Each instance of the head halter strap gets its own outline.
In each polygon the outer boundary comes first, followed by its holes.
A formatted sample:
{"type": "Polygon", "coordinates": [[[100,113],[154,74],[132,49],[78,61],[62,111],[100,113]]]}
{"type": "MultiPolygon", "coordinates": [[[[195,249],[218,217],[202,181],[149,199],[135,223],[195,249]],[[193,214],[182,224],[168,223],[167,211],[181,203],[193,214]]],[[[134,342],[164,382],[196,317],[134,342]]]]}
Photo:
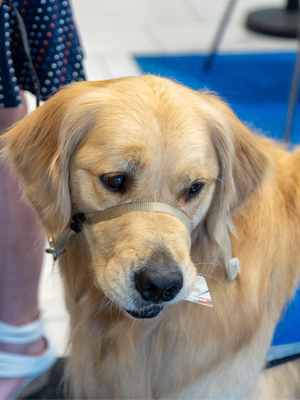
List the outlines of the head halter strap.
{"type": "Polygon", "coordinates": [[[82,223],[91,224],[95,224],[113,219],[118,218],[125,214],[132,212],[151,212],[167,214],[180,220],[185,226],[190,234],[191,228],[191,224],[189,218],[180,210],[167,204],[155,202],[138,202],[136,203],[129,203],[85,214],[81,213],[75,214],[69,227],[62,232],[56,244],[54,242],[52,238],[49,238],[50,248],[45,250],[46,252],[52,254],[56,261],[57,256],[63,253],[68,242],[73,235],[82,231],[82,223]]]}
{"type": "MultiPolygon", "coordinates": [[[[113,219],[118,218],[125,214],[132,212],[152,212],[166,214],[174,217],[181,221],[185,226],[190,235],[191,229],[191,223],[188,217],[180,210],[165,203],[151,202],[139,202],[135,203],[129,203],[85,214],[81,213],[75,214],[69,227],[64,230],[59,237],[55,244],[52,238],[49,239],[50,248],[46,249],[46,252],[53,255],[54,260],[56,260],[58,255],[64,253],[66,245],[74,234],[82,231],[82,224],[96,224],[113,219]]],[[[237,277],[240,270],[238,259],[232,258],[231,249],[231,245],[229,235],[227,230],[225,258],[226,272],[228,281],[232,281],[237,277]]]]}

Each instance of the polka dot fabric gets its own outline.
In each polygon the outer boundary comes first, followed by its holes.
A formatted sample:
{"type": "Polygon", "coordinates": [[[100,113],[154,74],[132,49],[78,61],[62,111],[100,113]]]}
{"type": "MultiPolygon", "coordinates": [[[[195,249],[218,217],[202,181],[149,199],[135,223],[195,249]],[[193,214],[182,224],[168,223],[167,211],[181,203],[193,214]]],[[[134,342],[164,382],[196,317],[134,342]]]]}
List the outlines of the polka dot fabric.
{"type": "MultiPolygon", "coordinates": [[[[32,60],[41,86],[40,100],[45,100],[61,86],[76,81],[85,80],[82,64],[83,54],[79,41],[69,1],[63,0],[22,0],[14,2],[25,23],[32,60]]],[[[28,90],[35,94],[34,82],[25,52],[15,12],[10,6],[8,0],[4,0],[0,10],[0,108],[20,106],[20,89],[28,90]]]]}

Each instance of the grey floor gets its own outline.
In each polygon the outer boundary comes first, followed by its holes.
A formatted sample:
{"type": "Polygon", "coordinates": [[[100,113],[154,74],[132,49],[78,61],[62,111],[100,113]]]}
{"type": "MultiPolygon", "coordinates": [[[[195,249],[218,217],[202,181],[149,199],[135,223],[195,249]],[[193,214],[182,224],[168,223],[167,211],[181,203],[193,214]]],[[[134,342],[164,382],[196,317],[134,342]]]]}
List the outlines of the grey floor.
{"type": "Polygon", "coordinates": [[[50,399],[48,400],[60,399],[65,399],[63,384],[63,374],[65,359],[60,357],[52,370],[49,384],[42,390],[28,397],[27,399],[43,400],[50,399]]]}

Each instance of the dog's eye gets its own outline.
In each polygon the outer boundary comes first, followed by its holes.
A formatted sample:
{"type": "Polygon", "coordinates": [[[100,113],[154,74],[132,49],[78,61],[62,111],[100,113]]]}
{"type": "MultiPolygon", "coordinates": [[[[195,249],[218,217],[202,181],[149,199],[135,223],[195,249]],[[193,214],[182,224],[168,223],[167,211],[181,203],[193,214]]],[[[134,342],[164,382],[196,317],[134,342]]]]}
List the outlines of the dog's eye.
{"type": "Polygon", "coordinates": [[[200,192],[204,185],[204,183],[200,181],[196,181],[198,182],[194,182],[191,186],[188,193],[187,200],[195,196],[200,192]]]}
{"type": "Polygon", "coordinates": [[[111,190],[115,191],[119,191],[124,190],[125,181],[125,177],[124,174],[120,173],[116,174],[111,174],[103,175],[102,178],[102,182],[111,190]]]}

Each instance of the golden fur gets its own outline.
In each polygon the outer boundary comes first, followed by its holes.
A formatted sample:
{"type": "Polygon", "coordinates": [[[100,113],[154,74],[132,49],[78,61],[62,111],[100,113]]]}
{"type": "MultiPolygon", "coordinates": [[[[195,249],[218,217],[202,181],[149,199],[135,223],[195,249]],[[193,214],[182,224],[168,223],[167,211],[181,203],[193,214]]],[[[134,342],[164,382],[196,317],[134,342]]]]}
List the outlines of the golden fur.
{"type": "Polygon", "coordinates": [[[66,375],[72,398],[131,399],[285,399],[300,398],[300,362],[296,361],[264,372],[266,356],[276,323],[285,304],[295,291],[300,271],[300,150],[289,153],[280,145],[251,133],[222,101],[212,94],[196,92],[168,80],[150,76],[109,81],[76,83],[63,88],[42,106],[11,129],[5,136],[5,156],[11,160],[27,198],[38,215],[47,233],[56,239],[77,212],[90,212],[133,201],[158,201],[181,209],[191,220],[193,229],[190,237],[181,221],[169,215],[134,212],[113,220],[93,225],[83,225],[83,232],[72,237],[65,253],[59,257],[59,266],[65,289],[66,303],[71,316],[70,353],[66,375]],[[130,279],[141,263],[155,253],[161,256],[165,249],[183,273],[184,283],[182,290],[155,319],[141,320],[130,317],[123,309],[134,309],[137,293],[130,279]],[[205,276],[214,302],[212,309],[181,300],[191,291],[197,273],[205,276]],[[99,180],[101,174],[124,171],[133,177],[133,183],[124,194],[109,191],[99,180]],[[239,258],[242,272],[234,282],[227,282],[224,265],[225,237],[229,229],[233,256],[239,258]],[[199,179],[205,184],[200,194],[187,202],[186,194],[191,183],[199,179]]]}

